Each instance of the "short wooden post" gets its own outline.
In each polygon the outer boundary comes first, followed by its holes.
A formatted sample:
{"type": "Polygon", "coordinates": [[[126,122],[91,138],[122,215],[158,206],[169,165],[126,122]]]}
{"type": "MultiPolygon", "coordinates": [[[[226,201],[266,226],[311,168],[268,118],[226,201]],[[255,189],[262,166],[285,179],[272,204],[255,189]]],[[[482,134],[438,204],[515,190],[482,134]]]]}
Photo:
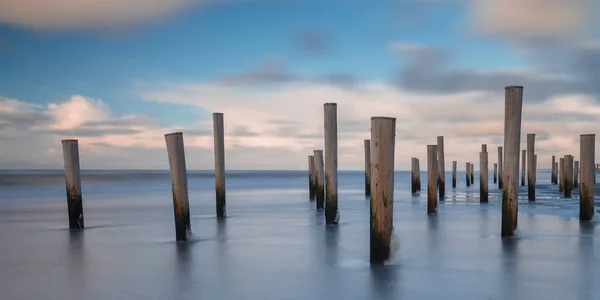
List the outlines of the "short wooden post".
{"type": "Polygon", "coordinates": [[[169,162],[172,186],[174,214],[176,235],[176,241],[186,241],[191,233],[187,179],[184,145],[183,137],[183,133],[179,132],[165,134],[165,138],[169,162]]]}
{"type": "Polygon", "coordinates": [[[438,164],[437,168],[438,172],[438,188],[440,202],[444,200],[445,194],[445,168],[444,145],[444,136],[437,136],[437,153],[438,159],[437,157],[438,164]]]}
{"type": "Polygon", "coordinates": [[[558,162],[555,162],[554,164],[555,176],[554,180],[554,184],[558,184],[558,171],[559,169],[558,162]]]}
{"type": "Polygon", "coordinates": [[[488,203],[488,153],[486,152],[481,152],[480,155],[480,202],[488,203]]]}
{"type": "Polygon", "coordinates": [[[325,201],[324,178],[324,173],[323,150],[314,150],[315,174],[315,189],[316,205],[316,209],[324,209],[325,205],[325,201]]]}
{"type": "Polygon", "coordinates": [[[468,188],[471,184],[470,177],[470,173],[471,167],[470,169],[470,164],[471,163],[467,162],[465,168],[466,181],[466,185],[468,188]]]}
{"type": "Polygon", "coordinates": [[[555,167],[556,164],[555,155],[552,155],[551,170],[551,182],[552,184],[556,184],[556,171],[557,171],[555,167]]]}
{"type": "Polygon", "coordinates": [[[497,182],[497,169],[498,165],[499,164],[495,163],[493,165],[493,183],[496,184],[497,182]]]}
{"type": "Polygon", "coordinates": [[[394,177],[395,130],[396,119],[385,117],[371,117],[371,131],[372,149],[373,153],[372,158],[371,172],[372,176],[371,183],[372,191],[370,205],[370,259],[371,263],[384,263],[390,256],[390,244],[393,231],[394,177]]]}
{"type": "Polygon", "coordinates": [[[62,144],[64,161],[65,181],[66,187],[67,204],[69,221],[69,229],[80,229],[84,228],[84,220],[82,198],[79,156],[78,145],[78,140],[69,139],[67,140],[61,140],[62,144]]]}
{"type": "Polygon", "coordinates": [[[579,161],[574,161],[574,172],[573,187],[578,187],[579,185],[579,161]]]}
{"type": "MultiPolygon", "coordinates": [[[[500,177],[503,182],[502,205],[502,225],[501,236],[513,236],[514,232],[517,227],[518,213],[518,194],[519,160],[523,94],[523,86],[507,86],[505,89],[505,107],[504,142],[504,166],[502,176],[500,177]]],[[[500,167],[503,164],[499,163],[500,167]]]]}
{"type": "Polygon", "coordinates": [[[470,166],[470,175],[471,185],[475,184],[474,183],[474,164],[471,163],[470,166]]]}
{"type": "Polygon", "coordinates": [[[437,182],[438,178],[437,165],[437,145],[427,145],[428,171],[428,215],[433,215],[437,213],[437,182]]]}
{"type": "Polygon", "coordinates": [[[581,180],[579,192],[580,192],[580,211],[579,218],[583,221],[588,221],[593,219],[594,213],[594,174],[596,173],[595,162],[595,134],[582,134],[580,137],[580,149],[581,171],[581,180]]]}
{"type": "Polygon", "coordinates": [[[314,155],[309,155],[308,158],[308,165],[309,193],[309,199],[314,201],[315,197],[315,181],[314,177],[315,177],[314,155]]]}
{"type": "Polygon", "coordinates": [[[534,184],[538,183],[537,182],[537,154],[534,154],[534,184]]]}
{"type": "Polygon", "coordinates": [[[420,192],[422,188],[421,185],[421,178],[420,165],[420,161],[417,157],[416,161],[417,175],[417,179],[418,183],[417,188],[420,192]]]}
{"type": "Polygon", "coordinates": [[[337,224],[339,220],[338,201],[338,176],[337,172],[338,164],[338,158],[337,111],[337,103],[324,103],[324,126],[325,148],[325,177],[326,199],[325,214],[326,224],[337,224]]]}
{"type": "Polygon", "coordinates": [[[521,150],[522,154],[521,169],[521,186],[525,186],[525,181],[526,175],[525,177],[526,171],[526,154],[527,150],[521,150]]]}
{"type": "Polygon", "coordinates": [[[455,188],[456,188],[456,179],[457,165],[457,161],[453,161],[452,164],[452,187],[455,188]]]}
{"type": "Polygon", "coordinates": [[[565,176],[566,178],[564,186],[564,197],[567,198],[571,198],[572,196],[573,180],[573,156],[571,155],[565,155],[565,176]]]}
{"type": "Polygon", "coordinates": [[[559,165],[560,175],[559,186],[559,192],[564,192],[565,183],[566,179],[565,168],[565,161],[564,157],[560,158],[559,159],[559,165]]]}
{"type": "Polygon", "coordinates": [[[365,194],[366,196],[370,196],[370,174],[371,170],[370,153],[370,140],[365,138],[364,143],[365,164],[365,194]]]}
{"type": "Polygon", "coordinates": [[[535,180],[534,166],[535,162],[534,158],[535,150],[535,134],[527,134],[527,168],[528,190],[528,201],[535,201],[535,180]]]}
{"type": "Polygon", "coordinates": [[[504,172],[503,163],[503,147],[499,145],[498,150],[498,189],[503,189],[504,172]]]}
{"type": "Polygon", "coordinates": [[[413,157],[411,159],[411,190],[412,194],[415,194],[417,192],[418,188],[418,180],[417,173],[418,165],[417,158],[413,157]]]}
{"type": "Polygon", "coordinates": [[[213,113],[214,148],[215,164],[215,181],[216,203],[216,212],[217,218],[222,218],[226,216],[226,196],[225,173],[225,159],[224,136],[224,128],[223,113],[213,113]]]}

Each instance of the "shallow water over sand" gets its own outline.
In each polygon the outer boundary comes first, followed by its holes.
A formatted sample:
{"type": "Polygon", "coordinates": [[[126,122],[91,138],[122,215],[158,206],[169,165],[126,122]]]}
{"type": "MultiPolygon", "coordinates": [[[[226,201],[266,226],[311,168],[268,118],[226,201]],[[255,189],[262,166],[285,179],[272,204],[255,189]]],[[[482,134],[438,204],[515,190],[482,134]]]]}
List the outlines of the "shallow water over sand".
{"type": "Polygon", "coordinates": [[[83,176],[84,208],[86,227],[85,231],[68,231],[63,183],[55,177],[44,177],[43,184],[24,179],[25,184],[8,184],[0,185],[0,283],[1,299],[599,299],[600,292],[600,231],[595,223],[579,224],[577,190],[573,191],[573,200],[562,199],[557,186],[549,184],[549,173],[538,174],[537,202],[528,204],[524,186],[519,211],[520,238],[500,239],[500,206],[497,189],[490,178],[490,204],[479,204],[477,174],[475,185],[465,188],[463,174],[458,175],[458,188],[453,191],[447,174],[447,201],[440,202],[437,217],[426,216],[426,181],[421,195],[410,196],[408,172],[397,172],[394,214],[395,232],[400,240],[397,255],[387,266],[370,266],[369,261],[368,201],[364,197],[361,172],[340,172],[340,225],[325,226],[323,212],[314,210],[315,203],[307,200],[307,180],[304,172],[295,172],[238,174],[227,178],[227,219],[221,222],[214,217],[214,181],[207,172],[190,176],[190,206],[194,239],[188,243],[175,243],[173,217],[168,173],[123,176],[117,182],[111,172],[99,177],[83,176]]]}

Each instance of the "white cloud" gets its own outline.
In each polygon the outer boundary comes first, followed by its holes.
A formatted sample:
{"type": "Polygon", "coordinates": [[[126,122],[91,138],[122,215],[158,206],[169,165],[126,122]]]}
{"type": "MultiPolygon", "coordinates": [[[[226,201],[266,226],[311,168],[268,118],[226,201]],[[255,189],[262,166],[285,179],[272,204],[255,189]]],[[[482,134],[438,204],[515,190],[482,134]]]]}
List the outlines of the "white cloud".
{"type": "Polygon", "coordinates": [[[91,28],[98,28],[119,26],[136,24],[180,10],[195,4],[222,1],[224,0],[1,0],[0,5],[0,23],[6,23],[35,28],[48,29],[91,28]]]}

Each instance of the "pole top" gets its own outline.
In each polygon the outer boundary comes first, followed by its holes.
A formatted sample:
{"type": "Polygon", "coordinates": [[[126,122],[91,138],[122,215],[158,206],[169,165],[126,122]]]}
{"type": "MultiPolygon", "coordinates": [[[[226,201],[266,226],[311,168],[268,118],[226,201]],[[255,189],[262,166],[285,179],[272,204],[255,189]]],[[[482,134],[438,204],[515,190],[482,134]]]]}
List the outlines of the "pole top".
{"type": "Polygon", "coordinates": [[[172,136],[181,136],[184,134],[181,132],[173,132],[171,133],[165,134],[165,137],[172,136]]]}
{"type": "Polygon", "coordinates": [[[337,106],[337,103],[324,103],[324,106],[337,106]]]}
{"type": "Polygon", "coordinates": [[[76,139],[64,139],[60,142],[65,143],[76,143],[79,141],[76,139]]]}
{"type": "Polygon", "coordinates": [[[224,114],[220,112],[215,112],[214,111],[213,116],[220,116],[218,115],[222,116],[224,114]]]}
{"type": "Polygon", "coordinates": [[[595,134],[582,134],[580,135],[581,137],[586,136],[595,136],[595,134]]]}
{"type": "Polygon", "coordinates": [[[505,86],[505,90],[514,89],[523,89],[523,86],[513,85],[509,86],[505,86]]]}
{"type": "Polygon", "coordinates": [[[381,120],[390,120],[394,121],[397,119],[393,117],[374,116],[370,118],[372,119],[370,120],[376,120],[374,119],[381,120]]]}

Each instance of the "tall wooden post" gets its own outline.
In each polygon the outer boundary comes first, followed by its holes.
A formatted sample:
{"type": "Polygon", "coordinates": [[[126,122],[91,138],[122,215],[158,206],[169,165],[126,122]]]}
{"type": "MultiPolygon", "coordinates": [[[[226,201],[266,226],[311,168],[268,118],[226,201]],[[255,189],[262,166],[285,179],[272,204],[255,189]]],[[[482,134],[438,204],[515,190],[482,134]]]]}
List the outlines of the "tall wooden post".
{"type": "Polygon", "coordinates": [[[437,139],[438,169],[438,186],[439,198],[442,202],[445,196],[445,168],[444,145],[444,140],[443,136],[438,136],[437,139]]]}
{"type": "Polygon", "coordinates": [[[395,128],[396,119],[385,117],[372,117],[371,122],[372,159],[371,172],[372,176],[371,183],[372,191],[370,205],[370,259],[371,263],[384,263],[390,256],[390,243],[393,230],[394,177],[395,128]]]}
{"type": "Polygon", "coordinates": [[[468,188],[471,184],[470,177],[470,173],[471,167],[470,169],[470,164],[471,163],[467,162],[465,168],[466,181],[466,185],[468,188]]]}
{"type": "Polygon", "coordinates": [[[488,203],[488,153],[486,152],[481,152],[480,155],[480,202],[488,203]]]}
{"type": "Polygon", "coordinates": [[[457,161],[453,161],[452,164],[452,187],[455,188],[456,188],[456,179],[457,165],[457,161]]]}
{"type": "Polygon", "coordinates": [[[552,184],[556,184],[556,180],[557,176],[556,175],[557,171],[555,167],[556,165],[555,155],[552,155],[551,170],[551,182],[552,184]]]}
{"type": "Polygon", "coordinates": [[[413,157],[411,159],[411,190],[412,194],[415,194],[417,192],[418,188],[418,178],[417,173],[418,165],[417,158],[413,157]]]}
{"type": "Polygon", "coordinates": [[[522,150],[521,175],[521,186],[525,186],[525,181],[526,175],[525,177],[526,171],[526,154],[527,150],[523,149],[525,150],[522,150]]]}
{"type": "Polygon", "coordinates": [[[523,86],[507,86],[505,89],[505,115],[504,138],[504,166],[502,176],[500,177],[503,182],[502,205],[502,225],[501,236],[513,236],[515,230],[517,226],[518,214],[518,187],[519,155],[521,128],[523,93],[523,86]]]}
{"type": "Polygon", "coordinates": [[[470,171],[470,175],[471,185],[475,184],[474,183],[474,172],[475,174],[474,168],[474,164],[471,163],[470,166],[471,170],[470,171]]]}
{"type": "Polygon", "coordinates": [[[578,187],[579,185],[579,161],[575,161],[574,164],[574,172],[573,187],[578,187]]]}
{"type": "Polygon", "coordinates": [[[69,139],[67,140],[61,140],[63,152],[65,177],[67,203],[69,222],[69,229],[80,229],[84,228],[84,220],[82,198],[82,194],[80,172],[79,154],[78,147],[78,140],[69,139]]]}
{"type": "Polygon", "coordinates": [[[595,134],[582,134],[580,137],[580,149],[581,171],[581,180],[579,192],[580,192],[580,211],[579,218],[583,221],[588,221],[593,219],[594,213],[594,174],[596,173],[595,162],[595,134]]]}
{"type": "Polygon", "coordinates": [[[215,164],[215,180],[216,202],[216,212],[217,218],[222,218],[226,216],[226,199],[225,176],[225,164],[224,131],[223,113],[213,113],[214,146],[215,164]]]}
{"type": "Polygon", "coordinates": [[[496,163],[494,163],[493,168],[493,183],[496,184],[497,182],[497,170],[498,164],[496,163]]]}
{"type": "Polygon", "coordinates": [[[338,199],[338,177],[337,173],[338,161],[338,148],[337,144],[338,140],[337,131],[337,103],[324,103],[324,110],[325,154],[325,167],[326,197],[325,216],[326,224],[337,224],[339,220],[338,199]]]}
{"type": "Polygon", "coordinates": [[[165,138],[169,163],[172,186],[175,228],[177,241],[187,241],[187,240],[191,233],[188,192],[187,179],[187,175],[183,137],[183,133],[179,132],[165,134],[165,138]]]}
{"type": "Polygon", "coordinates": [[[537,182],[537,154],[535,154],[534,157],[534,184],[538,183],[537,182]]]}
{"type": "Polygon", "coordinates": [[[316,207],[319,211],[319,209],[324,209],[325,205],[324,175],[325,175],[324,171],[323,150],[314,150],[315,174],[315,185],[316,207]]]}
{"type": "Polygon", "coordinates": [[[370,140],[365,138],[364,143],[365,164],[365,194],[366,196],[370,196],[370,174],[371,170],[370,153],[370,140]]]}
{"type": "Polygon", "coordinates": [[[417,190],[421,191],[421,178],[420,165],[420,161],[417,157],[416,159],[416,163],[417,177],[417,190]]]}
{"type": "Polygon", "coordinates": [[[503,189],[504,172],[503,163],[503,147],[499,145],[498,150],[498,189],[503,189]]]}
{"type": "Polygon", "coordinates": [[[535,177],[534,166],[535,162],[534,158],[535,150],[535,134],[527,134],[527,161],[528,193],[528,201],[535,201],[535,177]]]}
{"type": "Polygon", "coordinates": [[[564,197],[567,198],[571,198],[572,196],[573,180],[573,156],[571,155],[565,155],[564,160],[565,158],[565,176],[566,178],[564,186],[564,197]]]}
{"type": "Polygon", "coordinates": [[[427,145],[428,171],[428,209],[427,211],[429,215],[433,215],[437,213],[437,182],[438,178],[437,165],[437,145],[427,145]]]}
{"type": "Polygon", "coordinates": [[[564,192],[566,178],[565,167],[565,161],[564,157],[560,158],[559,159],[559,167],[560,173],[559,188],[559,192],[564,192]]]}
{"type": "Polygon", "coordinates": [[[309,177],[308,175],[309,183],[309,199],[314,201],[315,197],[315,170],[314,159],[314,155],[309,155],[308,158],[308,169],[309,177]]]}

